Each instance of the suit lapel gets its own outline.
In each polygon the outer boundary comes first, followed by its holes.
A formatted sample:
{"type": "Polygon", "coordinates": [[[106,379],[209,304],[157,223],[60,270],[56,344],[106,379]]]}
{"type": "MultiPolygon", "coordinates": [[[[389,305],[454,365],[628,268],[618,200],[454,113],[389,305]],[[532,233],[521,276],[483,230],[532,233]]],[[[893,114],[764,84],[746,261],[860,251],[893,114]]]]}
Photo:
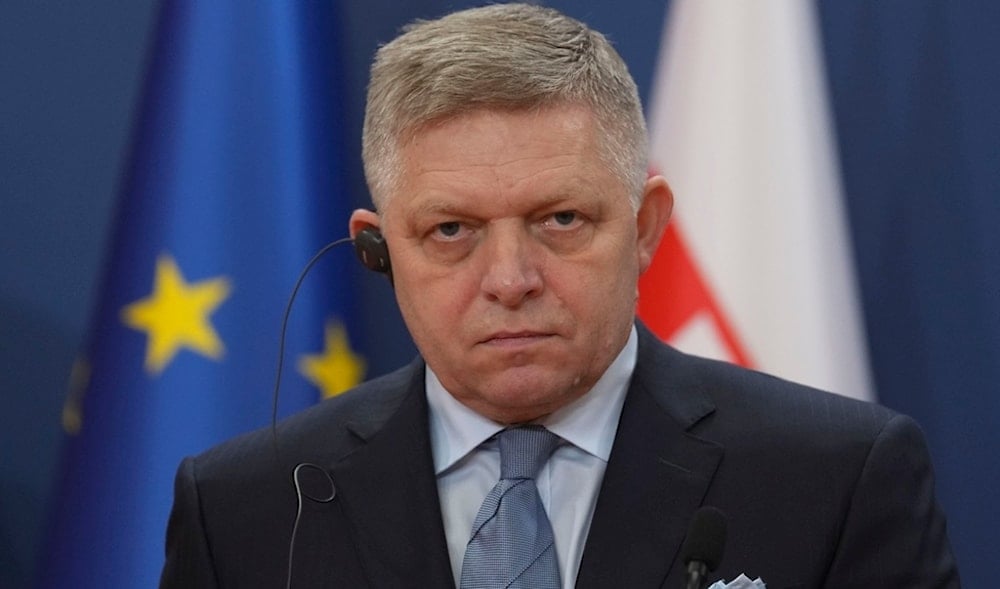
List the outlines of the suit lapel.
{"type": "MultiPolygon", "coordinates": [[[[722,457],[723,447],[692,435],[688,430],[715,410],[712,401],[687,368],[685,357],[658,342],[643,326],[639,324],[639,356],[600,493],[577,580],[577,588],[659,587],[671,571],[692,514],[700,505],[722,457]]],[[[433,469],[422,369],[414,369],[407,383],[398,386],[408,389],[394,402],[373,411],[369,419],[347,425],[360,444],[354,452],[329,466],[338,496],[331,506],[345,518],[370,587],[398,587],[405,586],[450,587],[454,585],[433,469]]]]}
{"type": "Polygon", "coordinates": [[[701,503],[723,454],[723,448],[717,444],[692,436],[687,430],[715,410],[710,398],[684,375],[684,356],[659,343],[643,326],[639,325],[640,342],[637,366],[626,400],[589,533],[577,581],[578,588],[619,587],[659,587],[668,575],[684,538],[690,518],[701,503]]]}
{"type": "Polygon", "coordinates": [[[413,370],[414,374],[398,408],[384,421],[376,419],[347,426],[364,444],[330,469],[338,491],[339,506],[350,523],[358,552],[372,587],[394,587],[411,586],[416,582],[429,587],[453,586],[453,577],[447,550],[430,447],[427,404],[424,392],[423,370],[413,370]]]}

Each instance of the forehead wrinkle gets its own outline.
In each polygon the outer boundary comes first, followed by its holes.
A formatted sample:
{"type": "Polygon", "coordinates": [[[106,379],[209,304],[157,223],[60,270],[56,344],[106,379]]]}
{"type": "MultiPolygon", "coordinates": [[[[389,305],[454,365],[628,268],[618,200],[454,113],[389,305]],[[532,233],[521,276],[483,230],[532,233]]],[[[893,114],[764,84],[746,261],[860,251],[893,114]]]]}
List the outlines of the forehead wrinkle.
{"type": "Polygon", "coordinates": [[[503,172],[501,168],[509,165],[514,166],[527,158],[519,158],[493,168],[493,185],[498,195],[502,196],[508,192],[516,194],[522,186],[535,180],[541,178],[542,189],[536,188],[531,192],[537,196],[547,197],[548,193],[563,193],[567,195],[571,193],[577,193],[584,187],[590,184],[580,173],[574,173],[559,177],[546,182],[545,176],[563,170],[573,170],[577,165],[577,161],[572,161],[556,164],[551,163],[543,167],[522,172],[516,175],[503,172]]]}
{"type": "MultiPolygon", "coordinates": [[[[495,192],[497,196],[502,196],[508,192],[517,190],[522,183],[529,182],[540,176],[564,169],[571,169],[575,166],[575,162],[568,162],[555,165],[551,165],[513,177],[509,174],[505,174],[494,164],[478,164],[471,167],[485,171],[484,175],[467,179],[460,177],[470,170],[470,166],[424,168],[419,171],[418,175],[433,175],[442,174],[446,176],[458,175],[433,188],[433,192],[449,194],[455,192],[466,194],[470,191],[465,188],[475,185],[483,187],[488,187],[495,192]]],[[[552,192],[575,193],[583,187],[593,184],[578,174],[572,174],[558,180],[558,185],[552,192]]],[[[513,160],[509,165],[514,165],[513,160]]]]}
{"type": "MultiPolygon", "coordinates": [[[[530,180],[544,174],[572,167],[577,164],[576,160],[564,163],[548,165],[540,169],[532,170],[525,174],[517,176],[510,184],[516,186],[518,183],[530,180]]],[[[531,158],[518,158],[518,159],[498,165],[499,168],[517,164],[531,158]]],[[[568,182],[579,183],[575,174],[565,179],[568,182]]],[[[499,175],[497,179],[499,182],[499,175]]]]}
{"type": "MultiPolygon", "coordinates": [[[[538,160],[540,161],[557,159],[575,158],[579,156],[579,151],[556,155],[528,155],[513,157],[501,162],[463,162],[450,166],[445,163],[433,166],[420,164],[416,174],[433,173],[460,173],[472,169],[502,169],[528,161],[538,160]]],[[[577,160],[549,165],[538,171],[554,170],[573,166],[577,160]]]]}

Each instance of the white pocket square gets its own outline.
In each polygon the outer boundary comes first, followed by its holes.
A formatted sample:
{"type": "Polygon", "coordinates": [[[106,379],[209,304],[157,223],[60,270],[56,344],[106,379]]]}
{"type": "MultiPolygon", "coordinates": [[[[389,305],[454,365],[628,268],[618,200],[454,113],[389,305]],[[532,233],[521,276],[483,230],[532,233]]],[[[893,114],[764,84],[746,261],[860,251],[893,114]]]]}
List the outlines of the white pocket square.
{"type": "Polygon", "coordinates": [[[739,577],[728,583],[722,581],[718,581],[707,588],[709,589],[766,589],[765,583],[759,578],[752,580],[747,577],[742,573],[739,577]]]}

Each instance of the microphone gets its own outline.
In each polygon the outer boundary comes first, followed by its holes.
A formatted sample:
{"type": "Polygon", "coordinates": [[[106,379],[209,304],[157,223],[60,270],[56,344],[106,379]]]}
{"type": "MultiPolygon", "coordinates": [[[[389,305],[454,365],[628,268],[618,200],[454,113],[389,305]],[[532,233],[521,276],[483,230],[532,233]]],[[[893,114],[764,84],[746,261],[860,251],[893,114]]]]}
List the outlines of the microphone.
{"type": "Polygon", "coordinates": [[[694,515],[689,526],[688,532],[681,549],[682,561],[686,566],[686,574],[685,589],[704,589],[708,582],[708,574],[716,569],[720,563],[724,548],[726,537],[726,516],[715,507],[703,506],[694,515]]]}

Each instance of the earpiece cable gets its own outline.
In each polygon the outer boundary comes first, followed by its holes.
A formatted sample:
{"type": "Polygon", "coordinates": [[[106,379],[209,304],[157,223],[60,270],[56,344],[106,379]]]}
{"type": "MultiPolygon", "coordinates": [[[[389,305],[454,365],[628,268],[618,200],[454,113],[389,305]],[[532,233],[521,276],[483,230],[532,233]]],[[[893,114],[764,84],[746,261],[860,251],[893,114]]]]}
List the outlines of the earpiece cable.
{"type": "Polygon", "coordinates": [[[280,453],[276,426],[277,420],[279,397],[279,392],[284,362],[286,334],[289,318],[293,303],[302,284],[307,274],[317,262],[324,255],[334,247],[346,243],[350,243],[354,240],[348,236],[329,243],[319,250],[309,261],[299,275],[291,292],[284,311],[280,333],[278,352],[278,359],[273,394],[271,422],[272,439],[276,466],[280,469],[280,453]]]}

